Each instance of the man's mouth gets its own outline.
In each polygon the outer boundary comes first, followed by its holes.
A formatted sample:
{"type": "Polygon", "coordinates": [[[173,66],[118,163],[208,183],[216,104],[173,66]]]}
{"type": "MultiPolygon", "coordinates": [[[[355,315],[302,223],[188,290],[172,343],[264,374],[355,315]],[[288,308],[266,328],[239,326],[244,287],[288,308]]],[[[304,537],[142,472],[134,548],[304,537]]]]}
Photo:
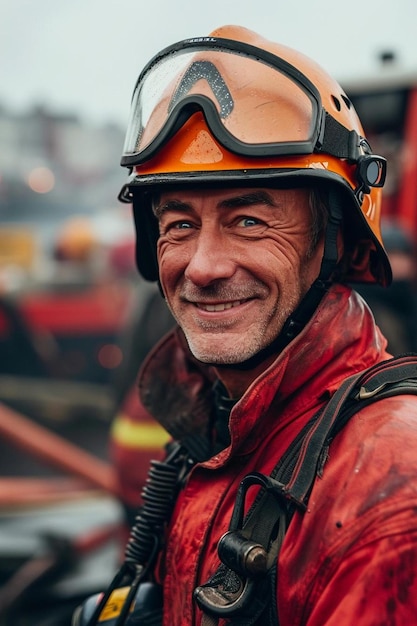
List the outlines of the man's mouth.
{"type": "Polygon", "coordinates": [[[209,312],[219,312],[227,310],[241,305],[245,301],[239,300],[230,302],[214,304],[202,303],[196,303],[197,307],[202,310],[209,312]]]}

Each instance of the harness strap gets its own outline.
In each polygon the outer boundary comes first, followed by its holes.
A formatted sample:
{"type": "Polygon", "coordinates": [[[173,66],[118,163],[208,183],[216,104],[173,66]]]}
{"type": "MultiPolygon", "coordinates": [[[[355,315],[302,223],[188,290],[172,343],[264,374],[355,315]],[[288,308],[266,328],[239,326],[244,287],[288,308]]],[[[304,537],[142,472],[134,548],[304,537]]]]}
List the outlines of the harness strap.
{"type": "Polygon", "coordinates": [[[291,478],[287,483],[284,490],[287,495],[301,506],[305,506],[308,493],[311,488],[316,473],[321,473],[325,454],[331,441],[352,415],[362,408],[373,402],[390,396],[402,394],[417,394],[417,356],[400,356],[377,364],[344,380],[330,400],[303,440],[296,464],[291,478]]]}
{"type": "Polygon", "coordinates": [[[228,532],[221,539],[218,546],[219,556],[222,562],[218,570],[205,585],[196,588],[194,595],[197,603],[203,611],[202,626],[216,626],[220,618],[227,618],[230,625],[249,626],[256,624],[262,614],[262,624],[279,624],[275,602],[271,602],[271,589],[276,586],[275,576],[277,559],[288,525],[296,509],[304,511],[316,476],[322,473],[331,441],[353,415],[368,404],[390,396],[408,394],[417,395],[417,355],[404,355],[377,364],[344,380],[325,407],[315,415],[294,440],[268,477],[256,472],[247,475],[240,484],[228,532]],[[247,490],[258,485],[259,492],[249,512],[244,516],[244,504],[247,490]],[[253,573],[248,562],[250,552],[259,556],[261,564],[253,573]],[[270,612],[265,617],[265,608],[270,612]]]}

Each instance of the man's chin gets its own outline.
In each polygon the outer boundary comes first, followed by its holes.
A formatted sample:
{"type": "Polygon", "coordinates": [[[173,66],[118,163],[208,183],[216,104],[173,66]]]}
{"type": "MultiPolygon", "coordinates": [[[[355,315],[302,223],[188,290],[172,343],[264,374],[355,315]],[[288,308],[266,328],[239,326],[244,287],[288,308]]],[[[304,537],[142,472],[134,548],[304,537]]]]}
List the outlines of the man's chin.
{"type": "Polygon", "coordinates": [[[216,342],[210,342],[210,345],[205,344],[203,345],[198,342],[188,341],[190,349],[194,357],[203,363],[215,366],[228,366],[237,365],[244,362],[252,357],[258,352],[258,348],[238,348],[235,341],[229,345],[224,341],[216,342]]]}

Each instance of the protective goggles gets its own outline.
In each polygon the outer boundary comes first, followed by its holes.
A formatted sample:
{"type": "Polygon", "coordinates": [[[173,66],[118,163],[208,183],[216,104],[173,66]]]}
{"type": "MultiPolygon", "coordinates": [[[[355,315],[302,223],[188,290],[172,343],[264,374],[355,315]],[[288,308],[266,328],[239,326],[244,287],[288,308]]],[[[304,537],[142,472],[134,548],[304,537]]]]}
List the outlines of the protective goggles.
{"type": "MultiPolygon", "coordinates": [[[[311,154],[315,152],[324,152],[356,163],[367,150],[362,147],[367,142],[354,131],[350,131],[323,109],[319,92],[313,83],[295,67],[272,53],[244,43],[220,38],[204,37],[197,39],[185,40],[167,48],[151,60],[142,72],[135,86],[130,117],[121,164],[130,167],[143,163],[155,156],[196,111],[202,111],[210,131],[222,146],[236,154],[255,157],[311,154]]],[[[379,187],[385,175],[377,161],[375,174],[369,184],[379,187]]]]}

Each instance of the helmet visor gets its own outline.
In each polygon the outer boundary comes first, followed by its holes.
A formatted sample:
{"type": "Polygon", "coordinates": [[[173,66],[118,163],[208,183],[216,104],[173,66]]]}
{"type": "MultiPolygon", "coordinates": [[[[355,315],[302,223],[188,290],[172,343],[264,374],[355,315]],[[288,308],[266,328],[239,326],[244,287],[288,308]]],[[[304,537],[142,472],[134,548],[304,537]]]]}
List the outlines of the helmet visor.
{"type": "Polygon", "coordinates": [[[134,91],[128,129],[123,152],[122,165],[136,165],[144,162],[153,156],[197,110],[201,110],[212,133],[221,144],[233,152],[247,156],[298,154],[311,154],[316,146],[323,123],[323,112],[319,92],[308,78],[284,60],[266,51],[238,42],[222,39],[204,38],[175,44],[153,59],[140,75],[134,91]]]}

